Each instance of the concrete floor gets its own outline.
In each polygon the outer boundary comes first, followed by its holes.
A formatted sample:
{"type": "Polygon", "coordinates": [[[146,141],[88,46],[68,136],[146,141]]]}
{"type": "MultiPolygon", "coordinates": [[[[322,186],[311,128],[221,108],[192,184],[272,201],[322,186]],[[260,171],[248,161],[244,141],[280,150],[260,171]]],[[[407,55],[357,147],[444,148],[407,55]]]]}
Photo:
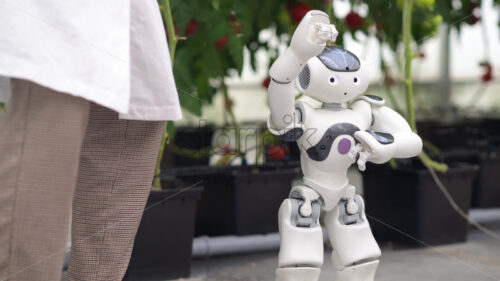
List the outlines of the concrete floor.
{"type": "MultiPolygon", "coordinates": [[[[410,249],[395,249],[389,246],[383,246],[383,254],[380,266],[376,276],[376,281],[450,280],[459,281],[475,281],[500,280],[500,241],[495,240],[476,230],[471,228],[467,243],[430,248],[410,249]]],[[[184,281],[274,281],[274,271],[277,264],[277,252],[272,252],[222,257],[193,261],[192,272],[193,277],[184,281]]],[[[487,211],[474,211],[473,216],[489,228],[500,234],[500,209],[487,211]]],[[[330,263],[329,253],[324,253],[328,255],[325,259],[325,263],[320,281],[333,281],[333,268],[330,263]]]]}

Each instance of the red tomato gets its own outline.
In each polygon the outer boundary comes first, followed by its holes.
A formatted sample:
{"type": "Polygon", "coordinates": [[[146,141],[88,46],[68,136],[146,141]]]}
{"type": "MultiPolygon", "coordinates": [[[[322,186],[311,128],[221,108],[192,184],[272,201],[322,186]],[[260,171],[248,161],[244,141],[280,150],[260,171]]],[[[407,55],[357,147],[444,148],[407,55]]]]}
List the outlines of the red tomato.
{"type": "Polygon", "coordinates": [[[196,32],[197,30],[197,22],[195,20],[191,20],[186,27],[185,32],[185,36],[188,36],[196,32]]]}
{"type": "Polygon", "coordinates": [[[487,73],[482,76],[482,81],[485,82],[489,82],[493,80],[493,77],[491,73],[487,73]]]}
{"type": "Polygon", "coordinates": [[[240,22],[236,20],[231,23],[233,29],[233,33],[236,34],[240,34],[242,33],[241,26],[241,22],[240,22]]]}
{"type": "Polygon", "coordinates": [[[264,80],[263,80],[261,84],[263,86],[261,87],[267,88],[269,87],[271,80],[269,76],[264,80]]]}
{"type": "Polygon", "coordinates": [[[302,19],[311,9],[311,7],[304,3],[299,2],[296,6],[290,7],[288,8],[291,19],[296,23],[299,23],[302,19]]]}
{"type": "Polygon", "coordinates": [[[480,21],[480,18],[474,15],[471,15],[471,16],[466,19],[468,20],[466,20],[468,24],[473,25],[480,21]]]}
{"type": "Polygon", "coordinates": [[[232,150],[230,146],[229,145],[225,145],[227,146],[222,147],[222,155],[228,155],[232,153],[232,150]]]}
{"type": "Polygon", "coordinates": [[[286,156],[285,149],[282,147],[278,145],[272,145],[268,147],[266,151],[266,154],[268,158],[274,161],[282,161],[286,156]]]}
{"type": "Polygon", "coordinates": [[[219,40],[214,43],[214,45],[215,47],[220,49],[225,47],[227,43],[228,39],[228,36],[226,35],[220,38],[219,39],[219,40]]]}
{"type": "Polygon", "coordinates": [[[352,11],[349,13],[348,13],[344,20],[347,26],[351,29],[358,29],[362,27],[363,25],[363,18],[356,13],[352,11]]]}
{"type": "Polygon", "coordinates": [[[483,82],[489,82],[493,80],[493,68],[490,62],[486,61],[480,63],[480,66],[483,67],[485,72],[484,73],[481,78],[483,82]]]}

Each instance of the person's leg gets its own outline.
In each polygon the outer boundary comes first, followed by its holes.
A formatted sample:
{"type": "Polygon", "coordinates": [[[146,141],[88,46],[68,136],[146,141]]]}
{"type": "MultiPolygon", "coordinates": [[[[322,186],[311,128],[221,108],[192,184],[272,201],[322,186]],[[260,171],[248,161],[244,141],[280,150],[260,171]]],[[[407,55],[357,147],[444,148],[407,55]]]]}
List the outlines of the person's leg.
{"type": "Polygon", "coordinates": [[[165,122],[118,120],[118,114],[97,105],[91,105],[89,122],[82,150],[80,165],[80,172],[74,199],[72,229],[72,246],[69,267],[66,276],[67,280],[117,281],[122,280],[128,265],[132,249],[133,243],[153,179],[155,165],[165,122]]]}
{"type": "Polygon", "coordinates": [[[88,117],[89,105],[88,101],[65,94],[59,93],[30,82],[21,80],[13,80],[13,97],[3,118],[0,130],[0,280],[46,281],[60,279],[68,234],[72,200],[78,172],[80,150],[88,117]]]}

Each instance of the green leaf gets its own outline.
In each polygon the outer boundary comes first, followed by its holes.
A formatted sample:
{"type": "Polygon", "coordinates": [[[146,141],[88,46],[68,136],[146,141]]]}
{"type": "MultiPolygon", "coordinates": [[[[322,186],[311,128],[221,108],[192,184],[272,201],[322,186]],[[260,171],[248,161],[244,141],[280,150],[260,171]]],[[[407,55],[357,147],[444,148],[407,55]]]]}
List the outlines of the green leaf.
{"type": "Polygon", "coordinates": [[[180,103],[182,107],[183,108],[196,115],[197,116],[201,116],[202,112],[203,101],[195,95],[184,91],[179,91],[178,90],[180,103]]]}
{"type": "Polygon", "coordinates": [[[174,63],[174,71],[176,82],[179,84],[185,85],[189,85],[192,81],[192,73],[189,66],[191,65],[191,59],[192,57],[188,49],[183,48],[179,48],[177,52],[176,53],[176,57],[174,63]]]}
{"type": "Polygon", "coordinates": [[[254,51],[250,51],[250,61],[251,69],[255,72],[257,71],[257,67],[256,62],[257,61],[256,56],[256,52],[254,51]]]}
{"type": "Polygon", "coordinates": [[[216,11],[210,11],[200,15],[200,21],[202,21],[200,32],[197,32],[197,35],[195,39],[197,42],[202,43],[199,41],[205,42],[212,43],[216,41],[228,33],[230,29],[227,20],[227,16],[223,14],[216,11]]]}
{"type": "Polygon", "coordinates": [[[219,71],[217,67],[219,63],[218,58],[215,51],[213,46],[211,46],[213,45],[207,46],[206,51],[202,53],[201,57],[198,63],[197,67],[201,69],[208,76],[207,79],[210,78],[215,78],[219,77],[219,71]]]}
{"type": "Polygon", "coordinates": [[[231,33],[229,35],[228,45],[229,51],[238,72],[241,76],[241,74],[243,67],[243,46],[241,38],[236,35],[237,34],[231,33]]]}
{"type": "Polygon", "coordinates": [[[189,2],[196,2],[194,1],[188,1],[184,0],[182,1],[170,1],[171,5],[172,13],[174,20],[175,26],[177,26],[180,34],[184,34],[184,31],[189,21],[195,16],[194,11],[195,11],[194,7],[191,6],[194,4],[189,2]]]}
{"type": "Polygon", "coordinates": [[[201,74],[196,77],[195,82],[196,87],[198,95],[202,100],[210,100],[210,93],[211,89],[208,81],[209,81],[207,76],[201,74]]]}

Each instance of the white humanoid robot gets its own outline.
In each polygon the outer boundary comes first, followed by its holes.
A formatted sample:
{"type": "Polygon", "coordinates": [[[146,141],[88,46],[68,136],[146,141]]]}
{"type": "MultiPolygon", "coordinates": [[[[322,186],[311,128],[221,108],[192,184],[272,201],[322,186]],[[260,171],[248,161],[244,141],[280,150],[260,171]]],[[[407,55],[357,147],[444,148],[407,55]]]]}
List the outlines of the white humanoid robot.
{"type": "Polygon", "coordinates": [[[335,41],[338,34],[335,26],[331,25],[328,15],[320,11],[310,11],[299,24],[291,40],[290,46],[270,68],[271,83],[269,89],[269,103],[271,111],[268,126],[271,132],[282,140],[298,142],[301,153],[301,165],[303,173],[303,183],[293,187],[289,198],[284,201],[279,210],[279,224],[281,239],[281,247],[279,255],[279,267],[276,272],[276,281],[318,281],[323,260],[323,240],[320,219],[321,215],[333,248],[332,259],[336,272],[335,281],[373,281],[381,252],[373,236],[364,211],[363,199],[355,193],[355,188],[348,183],[347,170],[356,161],[360,170],[364,170],[366,161],[381,164],[393,158],[406,158],[418,155],[423,147],[419,136],[413,133],[406,121],[396,112],[385,106],[382,98],[369,95],[361,96],[367,89],[369,83],[368,74],[357,57],[339,46],[326,46],[326,41],[335,41]],[[323,102],[323,107],[316,109],[303,102],[295,101],[296,87],[303,94],[323,102]],[[350,108],[342,108],[341,103],[353,100],[350,108]]]}

